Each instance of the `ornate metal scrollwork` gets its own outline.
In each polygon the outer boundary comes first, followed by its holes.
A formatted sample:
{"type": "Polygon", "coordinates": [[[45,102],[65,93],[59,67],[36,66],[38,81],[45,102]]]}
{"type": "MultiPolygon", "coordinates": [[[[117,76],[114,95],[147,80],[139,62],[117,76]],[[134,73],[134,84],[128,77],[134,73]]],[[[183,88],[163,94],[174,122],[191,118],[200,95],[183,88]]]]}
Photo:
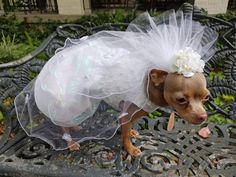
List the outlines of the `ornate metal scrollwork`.
{"type": "MultiPolygon", "coordinates": [[[[172,132],[166,132],[168,110],[159,110],[163,116],[153,119],[145,117],[136,123],[136,128],[139,129],[140,137],[133,142],[143,150],[142,156],[136,158],[132,158],[123,150],[120,142],[119,133],[110,140],[98,141],[88,141],[81,144],[81,151],[77,152],[61,151],[55,151],[46,143],[36,138],[32,138],[25,135],[16,120],[13,102],[14,98],[40,71],[46,62],[54,53],[56,49],[63,46],[65,41],[68,37],[73,38],[77,38],[103,30],[123,30],[128,24],[106,24],[102,26],[96,27],[92,25],[85,27],[73,24],[59,26],[55,32],[45,40],[39,48],[26,57],[15,62],[0,65],[0,110],[3,114],[5,118],[5,132],[0,139],[0,176],[23,176],[27,175],[32,176],[104,176],[175,176],[224,176],[231,177],[235,176],[236,164],[236,124],[227,124],[222,126],[212,123],[207,123],[212,132],[209,138],[203,140],[197,133],[199,127],[188,124],[179,118],[172,132]]],[[[223,79],[213,78],[208,84],[212,97],[206,106],[210,115],[220,114],[229,119],[236,120],[236,104],[235,100],[222,105],[218,105],[213,102],[213,98],[225,94],[236,96],[236,53],[235,49],[236,23],[234,20],[228,22],[218,18],[207,16],[197,8],[185,3],[183,7],[184,12],[189,12],[194,11],[194,18],[218,31],[220,35],[217,45],[217,51],[215,55],[207,64],[205,71],[206,77],[209,77],[211,72],[220,70],[224,75],[223,79]]],[[[101,109],[107,109],[105,105],[101,105],[101,109]]]]}

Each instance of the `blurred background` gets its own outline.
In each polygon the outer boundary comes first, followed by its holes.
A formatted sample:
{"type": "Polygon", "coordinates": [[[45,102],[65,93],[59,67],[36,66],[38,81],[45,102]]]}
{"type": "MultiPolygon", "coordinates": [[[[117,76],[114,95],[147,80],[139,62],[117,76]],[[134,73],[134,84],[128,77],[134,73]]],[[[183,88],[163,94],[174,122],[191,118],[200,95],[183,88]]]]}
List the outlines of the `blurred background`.
{"type": "Polygon", "coordinates": [[[236,0],[0,0],[0,12],[1,14],[13,12],[19,15],[21,11],[25,14],[35,14],[39,13],[44,14],[74,15],[85,15],[91,14],[99,10],[103,10],[119,8],[125,9],[148,10],[154,9],[161,11],[174,8],[175,9],[179,8],[184,2],[187,2],[198,6],[205,9],[210,14],[226,13],[227,9],[232,10],[236,8],[236,0]]]}

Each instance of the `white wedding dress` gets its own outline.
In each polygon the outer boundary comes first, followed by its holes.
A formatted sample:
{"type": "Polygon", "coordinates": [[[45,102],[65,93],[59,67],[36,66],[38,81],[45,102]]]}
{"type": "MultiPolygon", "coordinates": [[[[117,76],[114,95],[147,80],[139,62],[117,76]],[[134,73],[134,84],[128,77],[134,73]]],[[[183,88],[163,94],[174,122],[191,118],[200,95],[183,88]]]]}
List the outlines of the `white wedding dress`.
{"type": "Polygon", "coordinates": [[[159,69],[168,72],[178,72],[175,68],[175,57],[178,52],[189,48],[200,56],[202,61],[206,61],[214,54],[213,45],[217,38],[217,34],[212,30],[192,20],[192,14],[188,14],[184,15],[182,11],[174,12],[173,10],[165,12],[162,16],[151,18],[148,13],[142,14],[130,24],[125,32],[107,31],[102,31],[90,36],[75,40],[67,39],[64,47],[57,50],[55,55],[47,62],[36,79],[31,82],[15,99],[15,105],[18,119],[24,129],[28,135],[41,138],[49,143],[56,149],[64,149],[68,147],[63,137],[63,132],[60,127],[70,127],[71,131],[72,140],[79,142],[89,139],[111,138],[114,134],[120,125],[119,120],[123,115],[127,115],[127,110],[131,103],[137,105],[138,109],[142,109],[148,112],[154,111],[158,106],[149,101],[146,86],[148,79],[148,75],[151,69],[159,69]],[[109,117],[101,115],[101,103],[105,104],[109,107],[114,109],[109,117]],[[80,131],[71,130],[76,126],[80,127],[80,131]]]}

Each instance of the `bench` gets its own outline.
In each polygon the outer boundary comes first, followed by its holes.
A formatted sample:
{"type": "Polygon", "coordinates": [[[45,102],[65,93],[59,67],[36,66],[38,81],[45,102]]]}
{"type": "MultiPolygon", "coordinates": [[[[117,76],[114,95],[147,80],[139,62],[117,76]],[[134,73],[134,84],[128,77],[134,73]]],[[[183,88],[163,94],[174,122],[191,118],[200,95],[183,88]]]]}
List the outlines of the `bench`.
{"type": "MultiPolygon", "coordinates": [[[[135,126],[140,133],[140,137],[134,141],[135,145],[140,146],[143,153],[140,157],[133,158],[127,154],[122,148],[119,132],[110,140],[88,141],[81,144],[81,151],[77,152],[71,152],[67,150],[61,151],[56,151],[48,144],[36,138],[28,137],[21,128],[16,118],[13,102],[14,98],[40,71],[48,59],[54,55],[55,50],[63,45],[66,38],[79,38],[86,35],[90,35],[101,30],[124,30],[128,24],[105,24],[101,26],[93,26],[91,25],[83,26],[76,24],[67,24],[58,27],[37,49],[23,58],[13,62],[0,65],[0,110],[4,116],[5,126],[4,134],[0,138],[0,176],[9,177],[23,177],[27,176],[32,177],[42,177],[46,176],[55,177],[72,177],[85,176],[90,177],[94,176],[98,177],[125,176],[146,177],[157,176],[208,176],[231,177],[236,176],[236,124],[232,123],[221,125],[212,122],[207,123],[211,131],[211,135],[206,139],[201,138],[197,133],[199,126],[191,125],[179,118],[176,122],[175,127],[170,133],[166,129],[170,111],[166,109],[159,109],[153,117],[144,117],[137,122],[135,126]]],[[[215,17],[207,16],[204,12],[189,4],[184,4],[183,7],[184,12],[194,12],[194,19],[213,28],[220,34],[217,44],[217,51],[213,58],[206,64],[205,71],[206,77],[210,77],[212,72],[216,72],[220,70],[223,74],[223,79],[216,77],[209,79],[208,86],[212,96],[206,105],[209,116],[221,116],[236,121],[236,100],[227,101],[221,104],[217,104],[214,100],[214,98],[226,95],[231,95],[236,96],[236,17],[230,21],[225,21],[215,17]]]]}

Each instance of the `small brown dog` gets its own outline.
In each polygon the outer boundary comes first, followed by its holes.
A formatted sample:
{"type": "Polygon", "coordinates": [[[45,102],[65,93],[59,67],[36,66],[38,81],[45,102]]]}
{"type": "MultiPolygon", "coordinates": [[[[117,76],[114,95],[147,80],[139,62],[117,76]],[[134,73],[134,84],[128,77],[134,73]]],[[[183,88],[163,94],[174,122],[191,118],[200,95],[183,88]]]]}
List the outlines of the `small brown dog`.
{"type": "MultiPolygon", "coordinates": [[[[150,73],[150,81],[148,87],[148,93],[150,101],[159,106],[164,107],[169,106],[175,109],[180,115],[184,119],[189,122],[193,124],[199,124],[207,119],[207,114],[202,104],[209,99],[209,92],[206,87],[206,79],[202,73],[195,73],[193,77],[187,78],[181,74],[173,73],[169,73],[162,71],[153,69],[150,73]]],[[[123,144],[128,153],[133,156],[139,156],[141,153],[140,149],[134,146],[131,141],[131,138],[138,136],[138,132],[132,129],[133,122],[142,116],[147,114],[145,111],[141,110],[135,113],[137,109],[136,105],[132,105],[128,110],[129,114],[126,116],[122,118],[121,136],[123,144]],[[134,112],[134,116],[130,117],[128,115],[132,115],[134,112]]]]}
{"type": "MultiPolygon", "coordinates": [[[[187,121],[194,124],[199,124],[207,119],[207,115],[205,110],[202,104],[209,99],[209,92],[206,87],[206,79],[202,73],[195,73],[193,77],[187,78],[181,74],[173,73],[169,73],[154,69],[150,73],[146,83],[147,93],[151,102],[158,106],[165,107],[169,106],[173,108],[187,121]]],[[[138,132],[132,129],[134,121],[143,116],[148,114],[143,110],[136,111],[140,108],[133,104],[127,110],[128,114],[121,118],[121,138],[124,146],[128,153],[133,156],[139,156],[141,153],[140,149],[134,146],[131,141],[131,138],[134,138],[138,136],[138,132]],[[129,116],[132,115],[132,117],[129,116]]],[[[79,144],[71,140],[67,142],[70,150],[79,150],[79,144]]],[[[69,129],[64,127],[62,132],[69,133],[69,129]]]]}

